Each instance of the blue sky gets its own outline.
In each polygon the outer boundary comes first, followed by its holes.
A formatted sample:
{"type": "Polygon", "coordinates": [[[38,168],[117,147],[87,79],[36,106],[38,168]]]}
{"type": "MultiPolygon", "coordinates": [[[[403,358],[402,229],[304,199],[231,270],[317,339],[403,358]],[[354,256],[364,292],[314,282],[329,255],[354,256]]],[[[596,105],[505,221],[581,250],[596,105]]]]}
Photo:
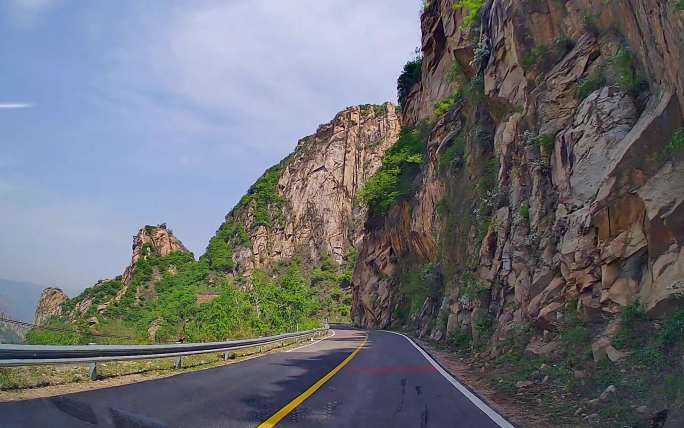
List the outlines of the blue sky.
{"type": "Polygon", "coordinates": [[[141,225],[166,222],[195,254],[199,255],[229,209],[264,170],[293,150],[298,139],[312,132],[346,106],[395,100],[395,77],[419,43],[418,1],[406,0],[222,0],[165,1],[3,0],[0,4],[0,264],[0,277],[62,287],[72,294],[101,278],[119,275],[129,260],[132,236],[141,225]]]}

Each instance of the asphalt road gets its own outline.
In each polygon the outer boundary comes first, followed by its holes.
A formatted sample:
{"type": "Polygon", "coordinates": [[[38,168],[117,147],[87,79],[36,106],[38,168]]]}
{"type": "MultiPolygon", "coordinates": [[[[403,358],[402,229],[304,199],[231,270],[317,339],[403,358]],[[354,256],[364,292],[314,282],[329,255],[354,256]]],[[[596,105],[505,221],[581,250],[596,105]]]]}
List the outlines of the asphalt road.
{"type": "Polygon", "coordinates": [[[287,352],[277,353],[231,365],[123,386],[84,392],[45,399],[0,403],[0,427],[127,427],[257,427],[286,406],[293,409],[277,426],[296,427],[510,427],[476,398],[469,399],[463,389],[434,365],[406,338],[390,332],[335,329],[335,336],[306,347],[287,352]],[[364,343],[360,351],[319,389],[297,406],[287,405],[327,375],[364,343]]]}

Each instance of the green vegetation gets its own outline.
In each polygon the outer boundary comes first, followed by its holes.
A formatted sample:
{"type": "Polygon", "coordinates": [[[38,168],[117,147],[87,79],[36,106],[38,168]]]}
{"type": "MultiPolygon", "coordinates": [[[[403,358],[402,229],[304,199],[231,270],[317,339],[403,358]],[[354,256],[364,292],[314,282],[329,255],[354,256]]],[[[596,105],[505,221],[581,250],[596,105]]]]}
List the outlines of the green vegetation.
{"type": "Polygon", "coordinates": [[[51,344],[74,345],[79,344],[80,333],[76,329],[56,320],[51,320],[44,326],[47,328],[56,330],[38,329],[31,329],[26,335],[25,339],[27,343],[34,344],[51,344]]]}
{"type": "MultiPolygon", "coordinates": [[[[453,108],[457,104],[462,101],[467,105],[475,107],[480,104],[485,100],[484,91],[484,80],[480,75],[470,81],[464,80],[462,81],[452,95],[446,97],[434,104],[430,121],[433,123],[453,108]]],[[[466,79],[464,75],[462,79],[466,79]]]]}
{"type": "MultiPolygon", "coordinates": [[[[105,343],[144,343],[148,341],[148,327],[154,323],[159,326],[155,339],[159,341],[211,341],[271,334],[319,325],[320,300],[306,279],[298,260],[293,260],[284,265],[283,272],[273,277],[258,271],[244,284],[237,284],[228,276],[212,273],[208,255],[196,262],[190,254],[178,252],[162,257],[152,254],[137,263],[133,279],[119,301],[111,300],[113,290],[119,288],[108,283],[94,287],[92,291],[69,301],[63,317],[52,319],[47,326],[61,331],[34,329],[28,335],[29,343],[71,344],[96,342],[105,343]],[[95,300],[88,310],[77,318],[76,324],[70,323],[66,317],[83,299],[98,295],[104,300],[95,300]],[[203,304],[197,303],[197,295],[207,291],[217,296],[213,301],[203,304]],[[108,307],[102,312],[96,311],[96,305],[108,302],[108,307]],[[86,320],[95,316],[99,322],[94,326],[89,326],[86,320]]],[[[227,223],[219,231],[216,238],[221,242],[225,239],[243,240],[244,236],[240,228],[227,223]]]]}
{"type": "Polygon", "coordinates": [[[404,271],[400,276],[400,286],[399,293],[409,304],[405,306],[406,310],[401,313],[399,318],[403,323],[407,322],[410,317],[419,311],[428,297],[438,298],[442,290],[442,285],[439,273],[435,265],[429,263],[404,271]]]}
{"type": "Polygon", "coordinates": [[[609,61],[610,70],[614,81],[614,84],[624,91],[636,94],[642,89],[645,83],[644,80],[638,77],[635,68],[635,56],[631,51],[625,48],[621,48],[609,61]]]}
{"type": "Polygon", "coordinates": [[[250,243],[249,235],[242,225],[231,221],[222,224],[215,236],[211,238],[204,256],[211,270],[228,272],[235,269],[235,263],[233,259],[233,249],[237,246],[248,246],[250,243]]]}
{"type": "Polygon", "coordinates": [[[482,7],[486,4],[486,0],[458,0],[453,4],[453,8],[456,10],[464,9],[466,11],[466,15],[464,18],[462,26],[465,29],[470,29],[475,25],[479,24],[480,18],[480,11],[482,7]]]}
{"type": "Polygon", "coordinates": [[[465,139],[461,136],[457,136],[454,140],[451,146],[446,149],[440,156],[438,167],[440,172],[443,173],[452,168],[459,168],[464,164],[465,146],[465,139]]]}
{"type": "Polygon", "coordinates": [[[665,147],[664,151],[663,156],[665,160],[673,160],[678,159],[684,157],[684,128],[679,128],[674,131],[672,139],[669,144],[665,147]]]}
{"type": "Polygon", "coordinates": [[[684,0],[674,0],[673,3],[675,8],[681,11],[684,11],[684,0]]]}
{"type": "Polygon", "coordinates": [[[639,77],[636,68],[636,59],[631,51],[626,48],[621,48],[614,56],[608,59],[607,63],[607,67],[598,67],[587,77],[580,81],[578,88],[578,97],[582,100],[593,92],[609,84],[614,85],[626,92],[636,95],[646,86],[645,80],[639,77]]]}
{"type": "Polygon", "coordinates": [[[466,352],[470,351],[472,344],[472,335],[468,331],[458,328],[451,335],[448,339],[448,345],[453,349],[458,352],[466,352]]]}
{"type": "Polygon", "coordinates": [[[608,83],[605,76],[600,68],[597,68],[587,77],[581,80],[578,87],[578,98],[583,99],[590,95],[593,92],[603,87],[608,83]]]}
{"type": "Polygon", "coordinates": [[[474,274],[470,272],[464,272],[462,276],[462,280],[461,295],[462,296],[470,300],[474,300],[487,294],[491,288],[490,284],[485,281],[480,280],[476,278],[474,274]]]}
{"type": "Polygon", "coordinates": [[[403,107],[410,92],[414,85],[421,81],[422,57],[419,56],[414,59],[409,61],[405,64],[401,74],[400,75],[397,82],[397,95],[399,104],[403,107]]]}
{"type": "Polygon", "coordinates": [[[545,152],[550,153],[553,149],[555,142],[555,140],[553,136],[546,134],[541,134],[543,135],[539,135],[535,141],[545,152]]]}
{"type": "Polygon", "coordinates": [[[452,108],[460,99],[460,93],[457,92],[441,100],[434,104],[432,114],[431,120],[434,122],[442,116],[452,108]]]}
{"type": "Polygon", "coordinates": [[[528,52],[523,56],[522,63],[523,68],[528,69],[538,64],[542,64],[548,62],[551,55],[551,49],[545,44],[540,44],[542,45],[535,46],[532,50],[528,52]]]}
{"type": "Polygon", "coordinates": [[[541,44],[534,47],[527,53],[523,57],[521,65],[527,70],[537,66],[541,71],[545,71],[549,69],[560,60],[574,47],[575,43],[572,39],[562,36],[555,40],[552,46],[541,44]]]}
{"type": "Polygon", "coordinates": [[[396,200],[411,193],[414,188],[413,180],[417,174],[423,161],[424,145],[417,130],[406,128],[401,131],[399,139],[384,155],[382,166],[368,181],[360,192],[358,197],[360,201],[369,207],[369,217],[378,217],[384,215],[396,200]]]}
{"type": "Polygon", "coordinates": [[[585,31],[593,34],[597,37],[600,33],[600,28],[598,27],[597,16],[589,14],[583,14],[583,24],[585,31]]]}
{"type": "Polygon", "coordinates": [[[526,221],[529,222],[530,214],[530,210],[529,206],[526,202],[525,204],[521,205],[518,211],[519,216],[526,221]]]}
{"type": "Polygon", "coordinates": [[[279,164],[270,168],[251,186],[246,195],[245,194],[234,209],[234,211],[246,206],[252,204],[254,220],[252,227],[265,226],[270,226],[273,222],[271,211],[278,208],[283,200],[278,193],[277,186],[285,161],[283,161],[279,164]]]}

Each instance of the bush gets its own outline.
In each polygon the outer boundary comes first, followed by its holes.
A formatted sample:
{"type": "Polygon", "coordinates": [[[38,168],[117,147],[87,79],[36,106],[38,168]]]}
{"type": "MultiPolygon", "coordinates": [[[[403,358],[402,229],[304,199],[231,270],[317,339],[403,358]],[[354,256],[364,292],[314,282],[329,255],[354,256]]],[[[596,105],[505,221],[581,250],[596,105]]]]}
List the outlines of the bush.
{"type": "Polygon", "coordinates": [[[246,195],[242,198],[234,209],[235,210],[245,207],[253,202],[254,220],[252,227],[256,227],[261,225],[270,226],[272,222],[271,213],[271,209],[278,206],[283,201],[277,190],[277,186],[283,167],[284,160],[280,164],[270,168],[251,186],[246,195]]]}
{"type": "Polygon", "coordinates": [[[210,239],[210,241],[206,251],[206,257],[211,268],[215,270],[224,271],[230,271],[235,268],[235,264],[233,260],[233,252],[226,242],[222,240],[219,236],[215,236],[210,239]]]}
{"type": "Polygon", "coordinates": [[[414,85],[421,81],[422,57],[418,55],[418,57],[406,63],[397,81],[397,95],[399,104],[403,107],[410,92],[414,85]]]}
{"type": "Polygon", "coordinates": [[[459,101],[460,97],[460,93],[457,92],[452,95],[441,100],[434,104],[431,118],[432,122],[434,122],[446,113],[459,101]]]}
{"type": "Polygon", "coordinates": [[[578,86],[578,98],[583,99],[590,95],[593,92],[605,86],[607,83],[604,73],[598,67],[586,78],[581,80],[578,86]]]}
{"type": "Polygon", "coordinates": [[[559,61],[574,47],[575,43],[573,40],[565,36],[559,36],[554,42],[552,46],[548,46],[545,44],[541,44],[534,47],[531,51],[524,55],[521,64],[526,70],[536,66],[543,71],[550,69],[553,65],[559,61]]]}
{"type": "Polygon", "coordinates": [[[663,346],[667,349],[684,340],[684,310],[678,310],[668,321],[664,326],[660,338],[663,346]]]}
{"type": "Polygon", "coordinates": [[[639,304],[634,304],[624,308],[621,316],[622,322],[620,329],[613,340],[613,344],[619,349],[635,349],[643,347],[649,336],[645,334],[645,325],[649,320],[646,314],[639,304]]]}
{"type": "Polygon", "coordinates": [[[534,47],[531,51],[524,55],[522,61],[522,65],[524,69],[528,69],[536,65],[541,64],[547,62],[551,54],[550,48],[546,44],[542,44],[534,47]]]}
{"type": "Polygon", "coordinates": [[[470,29],[474,25],[478,24],[480,19],[480,12],[481,8],[486,4],[486,0],[458,0],[453,4],[453,8],[456,10],[464,9],[466,11],[466,15],[464,18],[462,26],[463,29],[470,29]]]}
{"type": "Polygon", "coordinates": [[[634,94],[641,90],[644,85],[644,80],[637,76],[635,68],[635,58],[633,53],[629,50],[625,48],[622,48],[608,61],[617,86],[624,91],[629,92],[634,94]]]}
{"type": "Polygon", "coordinates": [[[409,194],[414,190],[413,179],[418,172],[423,160],[424,147],[416,129],[404,128],[401,132],[398,141],[384,154],[382,166],[368,181],[358,195],[359,201],[369,206],[369,217],[378,217],[384,215],[396,200],[409,194]]]}
{"type": "Polygon", "coordinates": [[[593,34],[596,36],[600,34],[600,30],[598,26],[597,17],[594,15],[589,14],[585,14],[583,17],[583,24],[585,31],[593,34]]]}
{"type": "Polygon", "coordinates": [[[466,298],[470,300],[474,300],[482,296],[486,295],[489,291],[491,287],[489,283],[482,281],[478,279],[470,272],[464,272],[462,276],[462,281],[461,296],[466,298]]]}
{"type": "Polygon", "coordinates": [[[559,336],[563,351],[567,360],[574,364],[576,364],[586,359],[588,352],[591,348],[590,344],[591,340],[591,331],[588,327],[579,317],[575,309],[565,313],[562,321],[559,327],[559,336]]]}
{"type": "Polygon", "coordinates": [[[443,173],[453,167],[459,167],[463,165],[465,152],[465,142],[463,137],[459,136],[454,140],[453,144],[442,153],[439,159],[439,166],[438,164],[439,171],[443,173]]]}
{"type": "Polygon", "coordinates": [[[471,347],[472,343],[472,336],[467,332],[459,328],[454,331],[448,341],[451,346],[455,348],[460,350],[469,351],[471,347]]]}
{"type": "Polygon", "coordinates": [[[664,160],[674,160],[680,158],[684,155],[684,128],[679,128],[674,131],[672,139],[670,143],[666,146],[664,150],[663,155],[664,160]]]}

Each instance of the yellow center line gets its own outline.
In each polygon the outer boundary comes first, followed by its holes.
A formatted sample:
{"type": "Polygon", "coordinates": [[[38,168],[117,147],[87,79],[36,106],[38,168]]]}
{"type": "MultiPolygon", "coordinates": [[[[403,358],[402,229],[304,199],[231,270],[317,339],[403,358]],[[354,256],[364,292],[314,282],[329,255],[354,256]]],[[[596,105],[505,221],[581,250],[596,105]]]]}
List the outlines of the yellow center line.
{"type": "Polygon", "coordinates": [[[258,428],[272,428],[291,412],[312,395],[349,363],[361,350],[366,344],[368,340],[368,336],[366,333],[363,343],[360,345],[338,365],[331,371],[300,395],[286,405],[268,419],[258,426],[258,428]]]}

